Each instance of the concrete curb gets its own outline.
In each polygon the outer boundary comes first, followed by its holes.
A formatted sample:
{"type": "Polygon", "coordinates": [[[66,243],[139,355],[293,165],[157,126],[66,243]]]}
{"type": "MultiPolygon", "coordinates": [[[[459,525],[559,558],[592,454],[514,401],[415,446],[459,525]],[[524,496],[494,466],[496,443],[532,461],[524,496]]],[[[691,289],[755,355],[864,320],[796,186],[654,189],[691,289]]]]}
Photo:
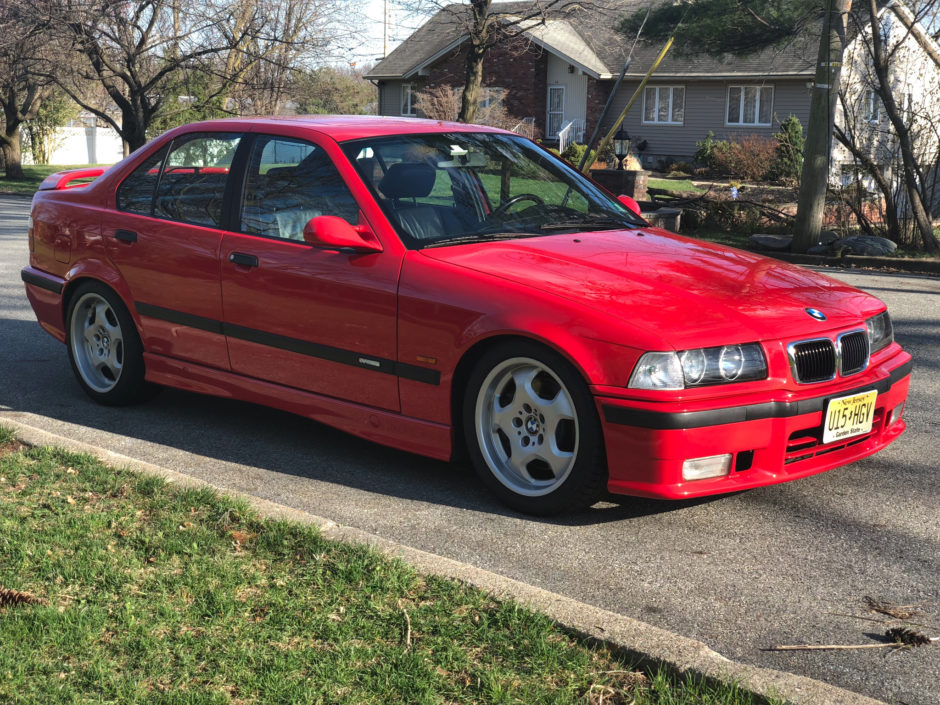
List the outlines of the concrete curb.
{"type": "Polygon", "coordinates": [[[753,693],[782,700],[792,705],[886,705],[879,701],[806,677],[731,661],[702,643],[625,616],[614,613],[454,560],[409,547],[358,529],[339,525],[330,520],[270,501],[217,487],[199,479],[98,447],[45,431],[5,415],[0,415],[0,423],[12,428],[21,442],[31,446],[57,446],[70,451],[90,454],[107,464],[162,478],[183,487],[207,487],[246,501],[264,517],[287,520],[318,527],[327,538],[353,544],[367,544],[387,555],[401,559],[420,572],[454,579],[481,589],[497,597],[509,598],[546,614],[565,628],[583,636],[607,642],[640,661],[660,665],[682,674],[690,673],[724,681],[734,681],[753,693]]]}

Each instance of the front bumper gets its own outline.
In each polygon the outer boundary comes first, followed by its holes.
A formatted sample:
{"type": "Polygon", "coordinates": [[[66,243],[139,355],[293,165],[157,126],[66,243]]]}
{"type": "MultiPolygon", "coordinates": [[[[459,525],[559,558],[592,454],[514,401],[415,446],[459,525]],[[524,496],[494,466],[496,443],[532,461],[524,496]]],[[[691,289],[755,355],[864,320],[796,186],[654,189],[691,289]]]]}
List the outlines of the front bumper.
{"type": "Polygon", "coordinates": [[[797,393],[768,394],[766,399],[735,404],[723,399],[720,406],[705,407],[680,403],[644,402],[598,396],[596,400],[604,432],[609,470],[608,489],[614,493],[662,499],[681,499],[737,491],[791,480],[822,472],[867,457],[894,441],[907,427],[901,417],[890,423],[892,411],[907,399],[912,362],[909,354],[901,352],[879,366],[870,368],[864,374],[821,389],[810,386],[797,393]],[[878,390],[873,427],[869,433],[824,445],[821,439],[826,405],[830,399],[872,390],[878,390]],[[730,475],[688,482],[682,479],[682,468],[684,460],[733,453],[730,475]]]}

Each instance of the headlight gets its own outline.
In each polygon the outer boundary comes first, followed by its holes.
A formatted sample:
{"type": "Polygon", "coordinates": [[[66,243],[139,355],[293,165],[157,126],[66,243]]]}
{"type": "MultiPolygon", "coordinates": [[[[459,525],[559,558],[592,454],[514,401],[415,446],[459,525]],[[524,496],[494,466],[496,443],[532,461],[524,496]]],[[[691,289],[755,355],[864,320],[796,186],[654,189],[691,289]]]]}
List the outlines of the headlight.
{"type": "Polygon", "coordinates": [[[890,345],[893,341],[893,328],[889,314],[886,311],[865,321],[868,332],[870,355],[890,345]]]}
{"type": "Polygon", "coordinates": [[[767,378],[767,366],[761,345],[756,343],[687,350],[679,352],[655,352],[645,353],[638,362],[628,384],[629,388],[668,390],[759,380],[767,378]]]}

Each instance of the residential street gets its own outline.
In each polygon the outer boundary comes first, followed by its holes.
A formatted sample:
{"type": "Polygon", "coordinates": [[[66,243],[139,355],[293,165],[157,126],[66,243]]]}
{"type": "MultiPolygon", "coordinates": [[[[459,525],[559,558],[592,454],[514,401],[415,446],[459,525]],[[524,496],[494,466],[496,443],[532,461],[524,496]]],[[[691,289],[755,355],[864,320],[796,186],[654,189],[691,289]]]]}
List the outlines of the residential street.
{"type": "Polygon", "coordinates": [[[72,376],[65,347],[40,329],[26,299],[19,271],[26,264],[28,199],[0,196],[0,422],[9,418],[289,506],[581,600],[702,641],[728,658],[812,677],[895,704],[940,705],[940,644],[892,654],[886,649],[774,652],[763,650],[777,644],[866,644],[886,629],[866,607],[865,596],[899,605],[920,605],[925,613],[917,621],[930,636],[940,636],[940,421],[937,417],[940,365],[940,278],[840,271],[828,273],[885,299],[891,309],[897,338],[914,357],[915,365],[906,415],[909,430],[894,446],[866,461],[796,482],[703,501],[667,503],[625,498],[561,520],[539,520],[509,512],[487,494],[468,465],[451,465],[380,447],[295,416],[262,407],[169,390],[142,406],[109,409],[90,402],[72,376]]]}

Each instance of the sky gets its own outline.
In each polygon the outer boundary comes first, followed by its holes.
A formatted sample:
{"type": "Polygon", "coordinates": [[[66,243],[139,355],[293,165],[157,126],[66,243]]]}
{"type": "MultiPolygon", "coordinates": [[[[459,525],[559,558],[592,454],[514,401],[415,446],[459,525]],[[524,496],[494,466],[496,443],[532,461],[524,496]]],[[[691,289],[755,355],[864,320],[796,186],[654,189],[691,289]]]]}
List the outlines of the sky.
{"type": "MultiPolygon", "coordinates": [[[[362,34],[360,47],[352,51],[349,61],[355,61],[367,64],[374,64],[383,56],[383,32],[384,0],[365,0],[363,11],[365,18],[365,30],[362,34]]],[[[389,0],[389,53],[417,28],[415,22],[405,17],[405,13],[399,8],[393,0],[389,0]]]]}

